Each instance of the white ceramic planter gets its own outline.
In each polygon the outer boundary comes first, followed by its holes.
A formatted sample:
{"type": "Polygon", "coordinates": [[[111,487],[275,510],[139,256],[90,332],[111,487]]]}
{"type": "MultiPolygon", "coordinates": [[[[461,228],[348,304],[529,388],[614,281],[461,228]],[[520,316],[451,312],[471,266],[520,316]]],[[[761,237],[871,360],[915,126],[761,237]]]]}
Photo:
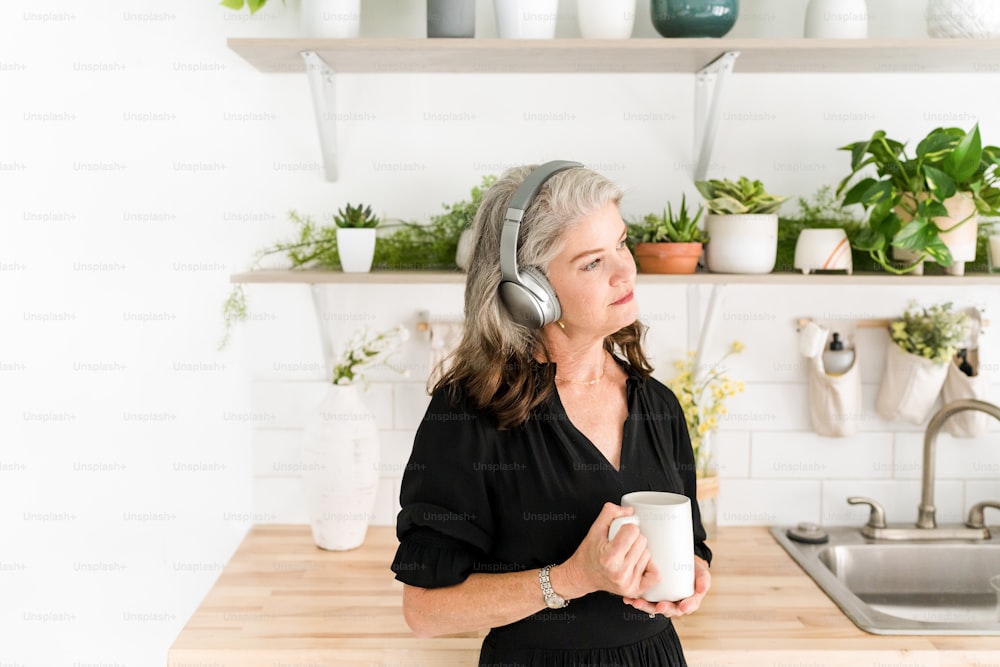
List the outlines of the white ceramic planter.
{"type": "Polygon", "coordinates": [[[330,550],[349,550],[361,545],[372,517],[379,475],[379,444],[375,416],[364,404],[355,385],[338,386],[331,384],[325,397],[306,419],[303,435],[301,454],[302,481],[308,505],[313,538],[318,547],[330,550]]]}
{"type": "Polygon", "coordinates": [[[357,38],[360,33],[361,0],[301,0],[300,12],[301,20],[301,28],[304,36],[322,38],[357,38]]]}
{"type": "Polygon", "coordinates": [[[502,38],[525,39],[554,39],[558,12],[558,0],[494,0],[494,5],[498,37],[502,38]]]}
{"type": "Polygon", "coordinates": [[[806,14],[804,35],[808,38],[863,39],[868,37],[868,12],[866,0],[810,0],[806,14]]]}
{"type": "Polygon", "coordinates": [[[708,214],[705,223],[709,239],[705,249],[706,265],[709,271],[719,273],[752,274],[765,274],[773,271],[776,259],[778,220],[777,214],[718,215],[708,214]]]}
{"type": "Polygon", "coordinates": [[[634,26],[636,7],[636,0],[577,0],[577,12],[579,29],[582,37],[589,39],[626,39],[631,37],[634,26]]]}
{"type": "Polygon", "coordinates": [[[336,230],[338,253],[343,271],[355,273],[370,272],[373,261],[376,238],[376,228],[339,228],[336,230]]]}

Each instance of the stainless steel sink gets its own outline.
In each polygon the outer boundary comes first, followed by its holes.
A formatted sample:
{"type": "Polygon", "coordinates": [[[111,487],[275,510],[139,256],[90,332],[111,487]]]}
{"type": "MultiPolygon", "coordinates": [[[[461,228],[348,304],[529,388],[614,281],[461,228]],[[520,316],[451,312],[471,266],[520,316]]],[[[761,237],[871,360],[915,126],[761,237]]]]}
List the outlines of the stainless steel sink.
{"type": "Polygon", "coordinates": [[[870,633],[892,635],[1000,635],[997,596],[989,584],[989,577],[1000,574],[1000,540],[923,542],[917,543],[874,541],[863,537],[857,527],[828,527],[829,542],[824,544],[805,544],[788,539],[786,527],[774,527],[769,530],[773,537],[857,626],[870,633]]]}

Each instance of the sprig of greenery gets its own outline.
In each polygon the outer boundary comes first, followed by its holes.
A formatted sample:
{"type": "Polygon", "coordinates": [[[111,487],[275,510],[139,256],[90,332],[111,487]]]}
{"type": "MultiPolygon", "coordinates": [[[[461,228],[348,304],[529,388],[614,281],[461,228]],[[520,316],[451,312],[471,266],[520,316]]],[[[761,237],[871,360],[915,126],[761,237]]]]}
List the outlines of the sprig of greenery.
{"type": "MultiPolygon", "coordinates": [[[[480,185],[472,187],[469,199],[443,205],[445,212],[431,217],[428,224],[396,220],[380,226],[379,230],[394,230],[377,239],[372,268],[387,270],[458,270],[454,261],[461,232],[470,227],[486,191],[496,180],[496,175],[485,175],[480,185]]],[[[263,258],[280,253],[288,257],[292,269],[320,269],[337,270],[341,268],[336,239],[337,224],[320,225],[310,217],[292,210],[288,213],[289,219],[298,227],[294,240],[274,244],[257,252],[249,270],[259,270],[263,258]]],[[[228,344],[234,325],[247,320],[247,301],[243,285],[235,285],[223,305],[225,331],[217,349],[223,349],[228,344]]]]}
{"type": "Polygon", "coordinates": [[[947,364],[955,355],[960,344],[967,334],[969,323],[967,313],[960,311],[956,312],[952,311],[950,302],[922,308],[911,302],[901,319],[890,323],[890,334],[893,341],[904,351],[929,359],[939,365],[947,364]]]}

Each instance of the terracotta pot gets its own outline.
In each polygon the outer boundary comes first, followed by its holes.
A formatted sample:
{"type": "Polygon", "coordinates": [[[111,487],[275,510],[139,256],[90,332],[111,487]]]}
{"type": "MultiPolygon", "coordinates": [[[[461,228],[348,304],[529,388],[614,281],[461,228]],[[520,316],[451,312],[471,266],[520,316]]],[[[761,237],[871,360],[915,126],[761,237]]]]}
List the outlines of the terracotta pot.
{"type": "Polygon", "coordinates": [[[641,271],[645,273],[672,274],[691,274],[695,272],[698,261],[702,253],[702,243],[640,243],[636,245],[635,254],[641,271]]]}

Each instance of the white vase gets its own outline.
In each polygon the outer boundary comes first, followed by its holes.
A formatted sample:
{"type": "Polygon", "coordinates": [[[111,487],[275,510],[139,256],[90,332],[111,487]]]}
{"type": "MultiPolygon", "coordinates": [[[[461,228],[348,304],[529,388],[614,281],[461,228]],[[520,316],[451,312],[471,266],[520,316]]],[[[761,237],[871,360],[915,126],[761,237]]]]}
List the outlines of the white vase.
{"type": "Polygon", "coordinates": [[[502,38],[525,39],[554,39],[558,12],[558,0],[494,0],[494,5],[498,37],[502,38]]]}
{"type": "Polygon", "coordinates": [[[379,475],[379,441],[374,414],[364,405],[356,385],[331,385],[325,397],[307,418],[304,429],[301,452],[302,479],[309,510],[310,521],[314,542],[321,548],[331,550],[349,550],[361,545],[372,517],[379,475]]]}
{"type": "Polygon", "coordinates": [[[636,9],[636,0],[577,0],[577,13],[579,29],[582,37],[590,39],[626,39],[631,37],[634,25],[636,9]]]}
{"type": "Polygon", "coordinates": [[[805,38],[863,39],[868,37],[868,12],[866,0],[810,0],[806,13],[805,26],[805,38]]]}
{"type": "Polygon", "coordinates": [[[301,28],[304,36],[322,38],[356,38],[360,35],[361,0],[301,0],[300,12],[301,18],[301,28]]]}
{"type": "Polygon", "coordinates": [[[705,249],[706,265],[709,271],[719,273],[750,274],[768,274],[774,269],[777,246],[778,216],[774,214],[721,215],[709,214],[706,218],[706,231],[710,237],[705,249]]]}
{"type": "Polygon", "coordinates": [[[342,268],[344,272],[370,272],[373,261],[376,239],[376,228],[338,228],[336,232],[338,253],[342,268]]]}

